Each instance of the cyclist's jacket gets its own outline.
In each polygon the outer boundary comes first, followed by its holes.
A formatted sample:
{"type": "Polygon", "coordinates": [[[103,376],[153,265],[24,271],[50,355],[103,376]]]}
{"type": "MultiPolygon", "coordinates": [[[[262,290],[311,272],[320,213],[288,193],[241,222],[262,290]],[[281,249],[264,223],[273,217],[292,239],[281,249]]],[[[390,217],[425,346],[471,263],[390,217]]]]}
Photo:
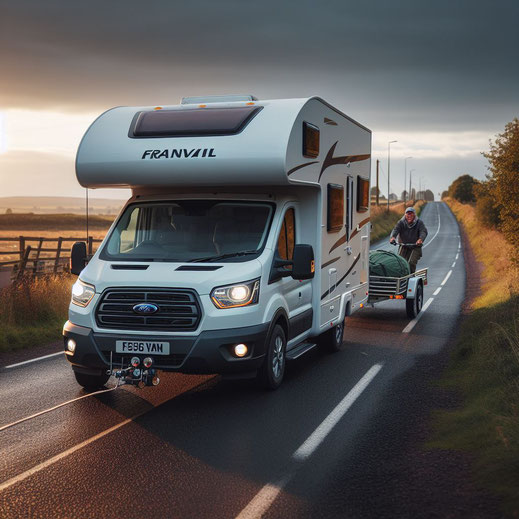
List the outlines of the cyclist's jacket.
{"type": "Polygon", "coordinates": [[[395,226],[391,234],[391,238],[396,238],[399,234],[399,241],[402,243],[415,243],[419,239],[424,241],[428,234],[428,232],[423,221],[416,217],[411,226],[406,222],[405,215],[395,226]]]}

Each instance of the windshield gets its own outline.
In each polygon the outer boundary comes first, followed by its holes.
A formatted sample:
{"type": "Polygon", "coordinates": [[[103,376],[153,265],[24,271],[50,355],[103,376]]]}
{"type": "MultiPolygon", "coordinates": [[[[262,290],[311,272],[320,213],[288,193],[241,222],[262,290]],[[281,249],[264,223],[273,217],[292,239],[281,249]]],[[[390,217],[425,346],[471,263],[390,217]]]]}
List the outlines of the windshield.
{"type": "Polygon", "coordinates": [[[127,207],[109,238],[100,255],[101,259],[135,261],[177,261],[181,262],[206,261],[246,261],[260,254],[264,246],[270,225],[273,209],[272,204],[264,203],[233,202],[209,200],[184,200],[182,201],[133,204],[127,207]]]}

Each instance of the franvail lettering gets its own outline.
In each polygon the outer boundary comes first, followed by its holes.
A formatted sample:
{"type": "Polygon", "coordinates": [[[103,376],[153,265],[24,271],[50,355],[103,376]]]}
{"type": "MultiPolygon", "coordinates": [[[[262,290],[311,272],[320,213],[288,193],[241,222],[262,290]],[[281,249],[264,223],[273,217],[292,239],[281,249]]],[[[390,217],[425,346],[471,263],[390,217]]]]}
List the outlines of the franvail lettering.
{"type": "Polygon", "coordinates": [[[216,156],[214,148],[208,148],[188,149],[180,148],[182,149],[145,150],[142,155],[141,159],[162,159],[185,158],[215,158],[216,156]]]}

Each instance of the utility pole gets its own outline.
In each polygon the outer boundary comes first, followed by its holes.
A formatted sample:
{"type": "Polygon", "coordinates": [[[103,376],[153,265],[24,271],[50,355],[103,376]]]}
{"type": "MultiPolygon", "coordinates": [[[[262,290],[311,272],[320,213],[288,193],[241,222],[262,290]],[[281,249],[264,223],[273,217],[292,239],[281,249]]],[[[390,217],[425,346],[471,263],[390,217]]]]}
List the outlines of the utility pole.
{"type": "Polygon", "coordinates": [[[393,143],[399,142],[397,140],[393,140],[388,142],[388,192],[387,207],[387,211],[389,211],[389,207],[390,189],[390,145],[393,143]]]}
{"type": "MultiPolygon", "coordinates": [[[[409,186],[409,200],[411,199],[411,195],[412,191],[411,192],[412,182],[412,172],[416,170],[415,169],[411,169],[410,171],[409,186]]],[[[413,201],[414,203],[414,198],[413,201]]]]}
{"type": "Polygon", "coordinates": [[[407,157],[405,158],[404,173],[404,207],[405,205],[407,196],[406,195],[406,188],[407,166],[407,161],[408,159],[412,159],[414,157],[407,157]]]}
{"type": "Polygon", "coordinates": [[[377,208],[379,205],[379,159],[377,159],[376,164],[376,202],[377,208]]]}

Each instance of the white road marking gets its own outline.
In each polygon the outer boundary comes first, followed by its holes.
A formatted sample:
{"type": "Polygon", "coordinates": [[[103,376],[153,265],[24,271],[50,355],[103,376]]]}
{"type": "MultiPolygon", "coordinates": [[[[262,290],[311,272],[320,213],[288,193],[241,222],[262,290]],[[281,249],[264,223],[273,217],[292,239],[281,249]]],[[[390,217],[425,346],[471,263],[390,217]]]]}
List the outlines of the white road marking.
{"type": "Polygon", "coordinates": [[[270,483],[264,486],[248,504],[239,514],[235,519],[246,519],[261,518],[272,504],[282,490],[290,480],[294,473],[291,473],[278,481],[278,482],[272,484],[270,483]]]}
{"type": "Polygon", "coordinates": [[[452,268],[454,268],[456,264],[456,261],[454,261],[451,267],[452,268]]]}
{"type": "Polygon", "coordinates": [[[5,369],[9,369],[23,365],[35,362],[52,357],[59,355],[64,355],[64,351],[62,349],[62,351],[32,359],[25,361],[6,366],[5,365],[5,369]]]}
{"type": "Polygon", "coordinates": [[[426,247],[435,239],[439,232],[441,225],[441,221],[439,211],[439,206],[437,206],[438,216],[438,228],[434,236],[429,240],[422,246],[422,249],[426,247]]]}
{"type": "Polygon", "coordinates": [[[442,289],[441,285],[440,288],[439,286],[433,294],[433,296],[437,296],[441,290],[442,289]]]}
{"type": "Polygon", "coordinates": [[[459,253],[457,253],[455,257],[455,259],[456,261],[459,257],[459,253]]]}
{"type": "Polygon", "coordinates": [[[315,430],[307,440],[297,449],[292,458],[297,461],[304,461],[316,450],[335,426],[382,368],[382,364],[375,364],[368,371],[315,430]]]}
{"type": "MultiPolygon", "coordinates": [[[[375,377],[382,368],[383,364],[374,364],[366,373],[330,413],[301,446],[292,454],[292,459],[297,462],[302,462],[311,456],[348,410],[375,377]]],[[[272,504],[282,490],[292,478],[296,472],[296,468],[292,468],[284,476],[274,483],[269,483],[260,490],[242,511],[238,514],[237,519],[246,519],[261,518],[272,504]]]]}
{"type": "Polygon", "coordinates": [[[41,411],[6,425],[0,427],[0,432],[18,424],[22,423],[28,420],[50,412],[59,408],[77,401],[97,395],[103,393],[115,390],[118,386],[106,389],[87,394],[80,397],[75,398],[57,405],[48,409],[41,411]]]}
{"type": "Polygon", "coordinates": [[[450,270],[447,274],[443,281],[441,282],[441,286],[444,286],[447,281],[451,275],[452,274],[452,270],[450,270]]]}
{"type": "Polygon", "coordinates": [[[129,423],[140,415],[127,419],[120,423],[86,440],[58,454],[22,473],[0,484],[0,492],[20,482],[57,462],[75,452],[116,430],[129,423]]]}
{"type": "Polygon", "coordinates": [[[414,327],[419,320],[430,305],[433,302],[434,298],[430,298],[423,306],[419,314],[411,321],[408,324],[402,331],[402,333],[409,333],[414,327]]]}

